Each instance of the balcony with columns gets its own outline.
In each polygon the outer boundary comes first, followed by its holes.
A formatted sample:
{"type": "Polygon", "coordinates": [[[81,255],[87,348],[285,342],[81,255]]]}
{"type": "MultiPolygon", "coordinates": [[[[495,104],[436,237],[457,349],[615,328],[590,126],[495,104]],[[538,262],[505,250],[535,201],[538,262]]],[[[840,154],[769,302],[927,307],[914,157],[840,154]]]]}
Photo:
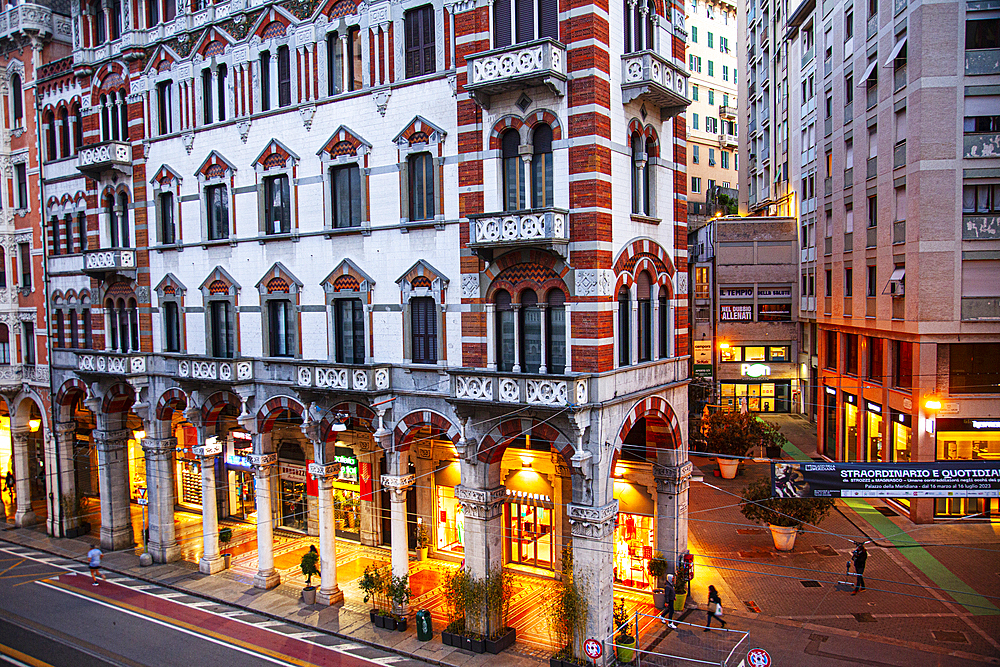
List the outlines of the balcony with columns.
{"type": "Polygon", "coordinates": [[[548,208],[517,211],[484,213],[469,216],[472,226],[472,239],[468,246],[487,262],[491,262],[496,251],[526,246],[537,247],[556,253],[565,259],[568,255],[569,232],[568,213],[565,209],[548,208]]]}
{"type": "Polygon", "coordinates": [[[127,248],[104,248],[106,249],[87,250],[82,253],[82,265],[81,270],[83,274],[102,280],[111,274],[118,274],[135,281],[137,273],[137,257],[136,250],[127,248]]]}
{"type": "Polygon", "coordinates": [[[132,170],[132,157],[130,144],[124,141],[112,140],[84,146],[80,149],[77,160],[77,170],[90,178],[97,179],[102,175],[108,172],[117,172],[122,175],[131,176],[132,170]]]}
{"type": "Polygon", "coordinates": [[[688,73],[682,67],[652,50],[646,50],[622,55],[622,100],[624,105],[637,99],[659,106],[664,120],[682,113],[690,103],[688,96],[688,73]]]}
{"type": "Polygon", "coordinates": [[[72,42],[72,21],[70,17],[54,13],[50,7],[31,2],[27,2],[16,6],[8,5],[8,9],[0,13],[0,39],[12,40],[29,36],[36,36],[44,38],[53,36],[61,41],[72,42]]]}
{"type": "Polygon", "coordinates": [[[571,405],[584,405],[589,401],[591,376],[578,374],[552,375],[485,371],[460,369],[451,371],[450,397],[455,402],[478,404],[486,403],[516,405],[526,405],[542,408],[561,408],[571,405]]]}
{"type": "Polygon", "coordinates": [[[465,88],[482,108],[489,109],[492,95],[533,86],[545,86],[561,98],[565,94],[566,74],[566,47],[552,38],[543,38],[534,41],[519,43],[467,56],[467,81],[465,88]]]}

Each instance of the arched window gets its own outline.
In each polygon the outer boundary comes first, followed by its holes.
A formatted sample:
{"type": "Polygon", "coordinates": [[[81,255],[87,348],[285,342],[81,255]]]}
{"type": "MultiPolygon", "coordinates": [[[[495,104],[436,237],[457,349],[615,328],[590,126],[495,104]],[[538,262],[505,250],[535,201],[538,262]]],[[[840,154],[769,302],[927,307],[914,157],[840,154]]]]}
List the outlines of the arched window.
{"type": "Polygon", "coordinates": [[[529,373],[539,373],[542,361],[542,314],[538,304],[537,294],[532,290],[528,289],[521,292],[520,296],[521,310],[520,308],[521,328],[522,371],[529,373]]]}
{"type": "Polygon", "coordinates": [[[640,133],[633,133],[631,136],[631,155],[632,159],[631,172],[632,210],[634,214],[644,214],[644,168],[645,156],[643,150],[644,144],[640,133]]]}
{"type": "Polygon", "coordinates": [[[66,107],[61,107],[59,113],[59,124],[60,158],[70,157],[71,152],[70,141],[69,113],[66,107]]]}
{"type": "Polygon", "coordinates": [[[652,138],[647,137],[645,143],[645,161],[643,171],[643,210],[645,215],[652,216],[655,214],[655,206],[654,179],[652,178],[653,166],[649,161],[656,156],[656,145],[652,138]]]}
{"type": "Polygon", "coordinates": [[[0,247],[0,288],[7,288],[6,265],[6,261],[5,252],[4,248],[0,247]]]}
{"type": "Polygon", "coordinates": [[[51,255],[60,255],[60,248],[61,244],[59,230],[59,217],[53,216],[50,221],[52,244],[51,255]]]}
{"type": "Polygon", "coordinates": [[[79,105],[75,104],[73,111],[73,153],[78,153],[83,144],[83,128],[82,113],[79,105]]]}
{"type": "Polygon", "coordinates": [[[519,154],[520,138],[518,131],[511,128],[505,132],[502,137],[503,199],[504,211],[516,211],[525,208],[525,196],[523,163],[519,154]]]}
{"type": "Polygon", "coordinates": [[[624,286],[619,290],[618,297],[618,325],[619,329],[618,333],[619,351],[619,366],[626,366],[630,364],[630,328],[629,324],[630,320],[630,297],[628,288],[624,286]]]}
{"type": "Polygon", "coordinates": [[[89,6],[90,13],[93,18],[93,28],[94,46],[99,46],[105,43],[107,39],[107,31],[104,11],[102,5],[102,0],[93,0],[89,6]]]}
{"type": "Polygon", "coordinates": [[[110,141],[112,137],[111,120],[108,95],[103,94],[100,96],[101,118],[101,129],[102,141],[110,141]]]}
{"type": "Polygon", "coordinates": [[[126,248],[131,247],[131,243],[129,219],[129,205],[127,193],[120,193],[116,198],[109,195],[106,200],[106,209],[108,217],[109,231],[109,238],[112,248],[126,248]]]}
{"type": "Polygon", "coordinates": [[[67,313],[68,317],[68,327],[70,338],[70,348],[78,348],[79,344],[79,341],[77,325],[77,314],[75,310],[70,309],[67,313]]]}
{"type": "Polygon", "coordinates": [[[116,303],[117,320],[119,333],[119,351],[124,352],[128,352],[128,344],[130,339],[129,332],[129,318],[127,313],[124,299],[118,299],[116,303]]]}
{"type": "Polygon", "coordinates": [[[496,312],[496,338],[498,351],[497,362],[498,371],[509,372],[513,371],[516,353],[514,311],[510,294],[504,290],[499,290],[494,297],[496,312]]]}
{"type": "Polygon", "coordinates": [[[73,235],[73,219],[71,215],[66,215],[64,219],[64,226],[65,248],[66,254],[71,254],[74,252],[73,235]]]}
{"type": "Polygon", "coordinates": [[[55,117],[52,111],[46,111],[43,120],[45,135],[45,139],[46,159],[50,161],[55,160],[57,156],[56,129],[55,124],[55,117]]]}
{"type": "Polygon", "coordinates": [[[550,126],[546,124],[540,124],[535,127],[532,139],[533,148],[532,169],[532,208],[541,208],[553,206],[553,166],[552,143],[553,134],[550,126]]]}
{"type": "Polygon", "coordinates": [[[651,282],[648,272],[642,271],[637,278],[638,322],[637,329],[637,348],[639,361],[652,361],[652,313],[651,290],[651,282]]]}
{"type": "Polygon", "coordinates": [[[11,77],[11,87],[12,107],[13,125],[15,129],[23,126],[24,114],[24,108],[22,92],[22,83],[20,74],[14,73],[11,77]]]}
{"type": "Polygon", "coordinates": [[[561,375],[566,372],[566,343],[565,293],[559,289],[553,289],[548,292],[547,299],[546,327],[547,335],[547,369],[549,373],[561,375]]]}
{"type": "Polygon", "coordinates": [[[109,335],[108,341],[110,344],[107,348],[114,351],[119,350],[119,333],[118,314],[113,300],[109,299],[105,301],[105,307],[107,327],[109,335]]]}
{"type": "Polygon", "coordinates": [[[8,324],[0,324],[0,364],[6,365],[10,364],[10,338],[8,324]]]}
{"type": "Polygon", "coordinates": [[[670,322],[668,301],[665,289],[661,288],[658,301],[659,354],[660,358],[668,358],[670,355],[670,322]]]}

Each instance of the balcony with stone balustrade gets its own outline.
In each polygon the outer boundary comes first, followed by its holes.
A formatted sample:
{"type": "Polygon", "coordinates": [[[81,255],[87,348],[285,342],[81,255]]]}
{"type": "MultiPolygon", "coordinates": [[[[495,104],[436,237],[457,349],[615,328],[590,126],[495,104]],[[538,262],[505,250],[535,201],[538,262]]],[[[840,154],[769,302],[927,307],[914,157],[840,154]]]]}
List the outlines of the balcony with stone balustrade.
{"type": "MultiPolygon", "coordinates": [[[[15,6],[8,5],[8,9],[0,13],[0,40],[17,40],[25,37],[38,36],[45,38],[52,36],[67,43],[72,40],[72,19],[68,16],[54,13],[50,7],[32,2],[26,2],[15,6]]],[[[70,11],[67,4],[65,11],[70,11]]]]}
{"type": "Polygon", "coordinates": [[[106,249],[88,250],[82,253],[82,266],[81,271],[86,275],[100,279],[103,279],[110,274],[118,274],[134,280],[137,274],[137,255],[134,249],[119,248],[117,249],[106,249]]]}
{"type": "Polygon", "coordinates": [[[515,44],[472,55],[467,56],[467,81],[465,88],[480,105],[489,110],[492,96],[509,91],[535,86],[544,86],[560,97],[565,94],[566,74],[566,47],[550,37],[538,40],[515,44]]]}
{"type": "Polygon", "coordinates": [[[453,401],[464,403],[479,404],[526,405],[542,408],[561,408],[589,403],[591,375],[542,375],[458,369],[450,371],[450,396],[453,401]]]}
{"type": "Polygon", "coordinates": [[[622,92],[624,105],[637,99],[659,106],[663,120],[681,114],[691,102],[688,96],[688,74],[684,68],[653,51],[648,50],[622,55],[622,92]]]}
{"type": "Polygon", "coordinates": [[[77,160],[77,170],[90,178],[97,179],[105,173],[114,171],[124,175],[130,176],[132,172],[132,155],[131,148],[127,142],[119,141],[107,141],[96,144],[81,147],[77,160]]]}
{"type": "Polygon", "coordinates": [[[545,208],[519,211],[483,213],[469,216],[472,226],[472,238],[468,246],[487,262],[491,262],[495,253],[499,254],[508,249],[527,246],[538,247],[554,252],[564,258],[567,257],[569,238],[568,212],[564,209],[545,208]]]}

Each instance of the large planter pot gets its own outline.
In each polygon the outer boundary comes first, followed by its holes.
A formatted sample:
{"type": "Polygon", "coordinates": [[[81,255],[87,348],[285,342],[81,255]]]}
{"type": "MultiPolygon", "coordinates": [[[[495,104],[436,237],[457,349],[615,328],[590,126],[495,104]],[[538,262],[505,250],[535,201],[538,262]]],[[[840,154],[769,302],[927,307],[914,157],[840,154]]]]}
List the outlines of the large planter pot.
{"type": "Polygon", "coordinates": [[[616,653],[619,663],[630,663],[634,658],[636,641],[634,637],[623,636],[619,636],[615,639],[616,649],[616,653]]]}
{"type": "Polygon", "coordinates": [[[666,594],[664,589],[659,588],[655,588],[652,592],[653,601],[655,608],[659,610],[663,610],[666,604],[666,594]]]}
{"type": "Polygon", "coordinates": [[[770,459],[780,460],[782,458],[783,448],[780,446],[768,446],[765,448],[766,452],[766,457],[770,459]]]}
{"type": "Polygon", "coordinates": [[[232,553],[223,553],[222,556],[224,560],[224,569],[231,569],[232,553]]]}
{"type": "Polygon", "coordinates": [[[425,547],[426,548],[418,548],[417,551],[419,561],[424,561],[428,559],[428,554],[429,548],[425,547]]]}
{"type": "Polygon", "coordinates": [[[676,595],[673,606],[675,612],[681,612],[684,610],[686,601],[688,595],[687,591],[683,593],[676,593],[676,595]]]}
{"type": "Polygon", "coordinates": [[[724,479],[734,479],[736,476],[739,463],[739,459],[728,459],[718,458],[717,461],[719,466],[721,477],[724,479]]]}
{"type": "Polygon", "coordinates": [[[485,639],[485,648],[486,652],[494,655],[499,653],[514,644],[516,637],[516,630],[513,628],[506,628],[504,633],[496,639],[485,639]]]}
{"type": "Polygon", "coordinates": [[[306,605],[310,605],[315,604],[316,594],[316,587],[312,586],[306,586],[302,591],[302,600],[306,605]]]}
{"type": "Polygon", "coordinates": [[[774,546],[777,551],[786,552],[793,550],[798,527],[785,527],[769,525],[774,546]]]}
{"type": "Polygon", "coordinates": [[[391,616],[384,616],[384,629],[395,631],[398,625],[396,619],[391,616]]]}
{"type": "Polygon", "coordinates": [[[385,627],[385,621],[386,617],[379,613],[376,613],[374,619],[374,623],[376,627],[384,629],[385,627]]]}
{"type": "Polygon", "coordinates": [[[405,632],[407,628],[408,624],[407,620],[404,616],[404,618],[396,620],[396,630],[401,632],[405,632]]]}
{"type": "Polygon", "coordinates": [[[375,611],[374,610],[370,610],[370,620],[373,625],[376,624],[376,618],[377,616],[375,611]]]}

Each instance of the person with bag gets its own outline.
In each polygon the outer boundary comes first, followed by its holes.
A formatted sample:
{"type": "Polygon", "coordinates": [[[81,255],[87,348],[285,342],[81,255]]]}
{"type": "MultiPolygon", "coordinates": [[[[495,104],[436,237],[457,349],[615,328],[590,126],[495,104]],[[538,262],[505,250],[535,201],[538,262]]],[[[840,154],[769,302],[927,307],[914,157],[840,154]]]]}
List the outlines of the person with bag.
{"type": "Polygon", "coordinates": [[[669,628],[676,629],[677,627],[673,620],[674,609],[674,605],[676,598],[676,591],[674,585],[674,575],[667,574],[667,585],[664,589],[665,597],[665,604],[664,609],[661,613],[661,623],[667,624],[669,628]]]}
{"type": "Polygon", "coordinates": [[[856,548],[852,554],[851,559],[857,576],[855,588],[851,595],[857,595],[860,591],[865,590],[865,582],[863,576],[866,564],[867,556],[867,552],[863,542],[857,544],[856,548]]]}
{"type": "Polygon", "coordinates": [[[707,621],[704,632],[709,632],[711,623],[713,617],[717,618],[722,627],[726,627],[726,623],[722,616],[721,598],[713,585],[709,585],[707,621]]]}

